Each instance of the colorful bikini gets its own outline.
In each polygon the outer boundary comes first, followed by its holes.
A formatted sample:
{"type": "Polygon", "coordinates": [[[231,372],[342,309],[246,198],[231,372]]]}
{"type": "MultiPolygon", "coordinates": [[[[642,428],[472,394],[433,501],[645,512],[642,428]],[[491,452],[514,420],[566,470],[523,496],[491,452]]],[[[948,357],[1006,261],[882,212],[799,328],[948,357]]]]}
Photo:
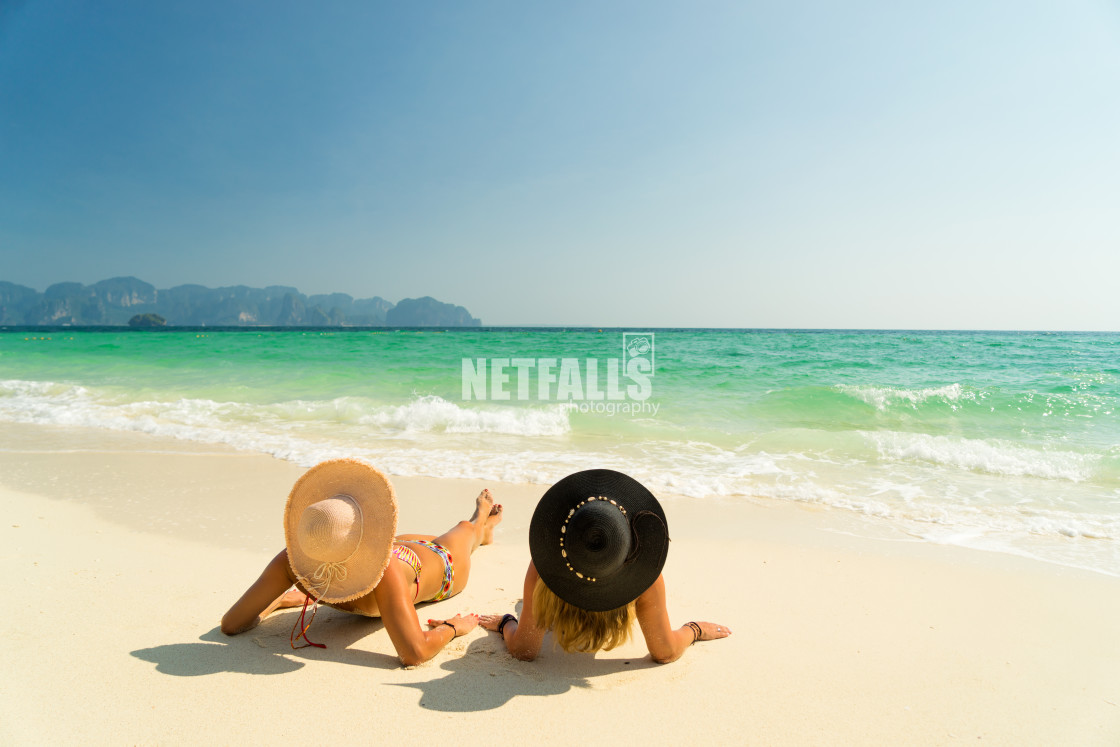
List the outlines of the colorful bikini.
{"type": "MultiPolygon", "coordinates": [[[[290,641],[292,649],[298,649],[310,646],[321,648],[326,648],[325,644],[313,642],[306,635],[315,617],[320,602],[317,598],[311,608],[310,617],[307,617],[308,607],[312,600],[312,595],[306,595],[301,613],[294,623],[290,637],[290,641]],[[299,645],[295,643],[302,638],[306,643],[299,645]]],[[[420,572],[422,567],[418,556],[412,549],[398,544],[394,544],[391,551],[391,557],[395,557],[410,566],[415,573],[417,586],[416,594],[418,597],[420,572]]],[[[356,609],[350,606],[341,606],[337,603],[323,603],[328,606],[366,616],[378,616],[361,609],[356,609]]]]}
{"type": "MultiPolygon", "coordinates": [[[[454,576],[452,555],[446,548],[432,541],[424,540],[408,540],[407,542],[429,548],[442,559],[444,567],[444,582],[440,590],[430,601],[439,601],[450,596],[454,576]]],[[[324,644],[313,642],[305,636],[314,618],[319,604],[317,599],[309,617],[305,620],[311,597],[306,596],[303,606],[303,610],[293,626],[290,640],[293,650],[309,646],[325,648],[324,644]],[[307,643],[297,646],[295,642],[302,637],[307,643]]],[[[416,590],[413,601],[418,600],[420,576],[422,565],[418,555],[414,550],[400,543],[394,543],[391,556],[407,564],[414,572],[416,579],[416,590]]],[[[348,608],[342,608],[362,615],[366,613],[348,608]]]]}
{"type": "MultiPolygon", "coordinates": [[[[433,551],[441,558],[444,568],[444,577],[442,587],[430,601],[439,601],[450,596],[454,580],[453,560],[450,552],[443,546],[433,541],[425,540],[407,540],[407,543],[423,546],[433,551]]],[[[402,541],[393,545],[392,556],[409,565],[414,572],[416,579],[416,589],[414,600],[418,599],[420,574],[422,567],[419,557],[413,549],[408,547],[402,541]]]]}

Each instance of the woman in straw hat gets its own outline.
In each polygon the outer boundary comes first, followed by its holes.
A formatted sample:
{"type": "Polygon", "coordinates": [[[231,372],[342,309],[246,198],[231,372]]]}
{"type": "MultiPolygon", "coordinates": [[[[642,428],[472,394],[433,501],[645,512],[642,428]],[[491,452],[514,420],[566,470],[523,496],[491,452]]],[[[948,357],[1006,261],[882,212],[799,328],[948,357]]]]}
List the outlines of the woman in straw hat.
{"type": "Polygon", "coordinates": [[[557,482],[542,497],[531,521],[529,538],[531,557],[524,583],[522,615],[482,615],[480,622],[486,629],[498,632],[513,656],[526,661],[536,658],[545,633],[550,631],[565,651],[591,652],[611,649],[628,640],[633,622],[636,618],[652,658],[661,663],[675,661],[692,643],[726,637],[732,632],[725,626],[707,622],[690,622],[674,630],[667,611],[665,582],[661,572],[667,553],[669,538],[663,510],[654,496],[639,482],[619,472],[600,469],[576,473],[557,482]]]}
{"type": "Polygon", "coordinates": [[[476,627],[477,615],[460,615],[444,620],[429,620],[429,630],[421,629],[414,604],[444,599],[460,592],[468,581],[473,550],[492,541],[492,532],[501,519],[501,509],[486,490],[477,498],[473,517],[460,522],[442,535],[396,535],[397,503],[393,487],[381,472],[358,460],[340,459],[321,463],[305,473],[293,487],[284,512],[285,548],[268,565],[262,574],[223,617],[220,630],[231,636],[252,628],[274,610],[302,605],[303,609],[292,629],[291,647],[325,646],[306,637],[319,603],[365,616],[380,616],[402,662],[411,666],[430,659],[450,641],[476,627]]]}

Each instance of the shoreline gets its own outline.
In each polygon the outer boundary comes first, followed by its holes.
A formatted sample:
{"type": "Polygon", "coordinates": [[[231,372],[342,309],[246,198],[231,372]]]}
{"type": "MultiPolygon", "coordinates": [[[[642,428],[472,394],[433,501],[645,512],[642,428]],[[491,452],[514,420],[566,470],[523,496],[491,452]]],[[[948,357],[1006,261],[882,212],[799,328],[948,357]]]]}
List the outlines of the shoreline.
{"type": "Polygon", "coordinates": [[[117,429],[215,443],[271,454],[306,467],[338,454],[368,459],[389,473],[550,484],[575,470],[604,466],[628,472],[659,494],[679,493],[701,500],[774,500],[827,505],[891,522],[928,541],[1015,552],[1066,565],[1120,575],[1120,512],[1113,499],[1120,482],[1120,465],[1108,451],[1120,438],[1117,381],[1110,375],[1117,339],[1104,336],[1001,336],[985,333],[853,335],[823,331],[820,335],[714,334],[680,331],[658,337],[664,374],[650,379],[649,399],[610,401],[611,366],[628,356],[617,333],[587,331],[568,334],[495,332],[479,336],[414,334],[407,342],[372,333],[359,343],[316,333],[190,334],[174,339],[72,333],[44,343],[4,339],[10,378],[0,381],[0,417],[20,423],[117,429]],[[607,404],[642,404],[658,411],[591,414],[602,401],[576,400],[576,378],[587,383],[582,395],[603,394],[605,370],[607,404]],[[541,362],[574,361],[562,395],[541,362]],[[1071,355],[1081,362],[1074,370],[1065,366],[1071,355]],[[585,413],[567,407],[575,401],[590,410],[585,413]],[[520,368],[501,364],[517,357],[520,368]]]}
{"type": "MultiPolygon", "coordinates": [[[[80,455],[160,454],[182,458],[210,456],[245,461],[249,470],[259,459],[268,464],[283,465],[290,482],[279,481],[268,487],[280,496],[286,496],[291,483],[307,468],[275,455],[221,442],[201,441],[169,435],[83,426],[28,423],[5,423],[0,432],[0,461],[20,454],[24,463],[16,460],[7,465],[8,481],[30,492],[49,492],[55,485],[40,478],[48,472],[34,465],[52,463],[56,457],[81,459],[80,455]]],[[[700,510],[729,510],[750,513],[752,508],[767,511],[788,512],[794,521],[827,521],[825,531],[851,535],[858,540],[887,541],[950,548],[1010,558],[1119,579],[1120,573],[1033,553],[1019,544],[982,539],[980,543],[958,539],[968,533],[951,532],[944,540],[931,538],[937,526],[922,527],[910,520],[817,502],[755,495],[713,495],[700,498],[660,492],[658,497],[665,502],[683,502],[700,510]]],[[[491,479],[398,474],[385,470],[396,485],[432,480],[475,487],[499,485],[542,494],[550,484],[542,482],[513,482],[491,479]]],[[[1033,537],[1032,542],[1066,542],[1067,538],[1033,537]]],[[[118,521],[129,521],[120,513],[110,514],[118,521]]],[[[168,487],[177,491],[180,485],[172,480],[168,487]]],[[[121,503],[105,501],[104,508],[121,503]]],[[[1096,541],[1091,538],[1077,538],[1072,541],[1096,541]]]]}
{"type": "MultiPolygon", "coordinates": [[[[783,744],[814,742],[950,744],[965,739],[1006,744],[1110,744],[1120,737],[1120,646],[1112,623],[1120,617],[1120,579],[1042,561],[922,541],[885,527],[879,536],[853,532],[854,518],[822,507],[717,501],[702,506],[669,496],[663,500],[673,539],[665,572],[672,624],[703,618],[729,625],[736,634],[723,641],[699,644],[670,666],[652,665],[640,640],[594,657],[546,650],[535,664],[516,662],[481,628],[457,639],[430,663],[401,669],[380,623],[325,609],[316,624],[329,649],[291,652],[286,639],[294,612],[278,612],[253,631],[228,639],[216,630],[221,615],[282,545],[280,519],[284,497],[304,468],[264,455],[137,434],[20,425],[5,429],[0,448],[0,502],[6,511],[1,554],[20,585],[0,708],[0,737],[13,744],[76,739],[105,744],[314,737],[324,722],[387,722],[395,728],[416,727],[431,739],[453,739],[464,727],[503,742],[535,733],[546,743],[567,742],[592,728],[598,739],[623,743],[675,740],[783,744]],[[313,713],[293,714],[295,700],[305,700],[313,713]]],[[[399,531],[439,531],[469,513],[478,490],[488,485],[506,510],[494,544],[477,551],[468,588],[458,597],[421,607],[420,615],[512,611],[520,596],[532,507],[548,486],[474,480],[392,477],[400,498],[399,531]]]]}

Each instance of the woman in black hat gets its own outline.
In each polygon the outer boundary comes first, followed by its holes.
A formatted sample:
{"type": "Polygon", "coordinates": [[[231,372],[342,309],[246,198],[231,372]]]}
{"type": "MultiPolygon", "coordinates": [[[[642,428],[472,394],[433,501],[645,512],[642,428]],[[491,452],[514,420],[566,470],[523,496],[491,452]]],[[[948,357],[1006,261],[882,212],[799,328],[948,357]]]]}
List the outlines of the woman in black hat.
{"type": "Polygon", "coordinates": [[[615,648],[629,638],[633,621],[637,619],[652,658],[662,664],[676,660],[693,642],[727,637],[731,632],[726,626],[705,622],[690,622],[676,629],[671,626],[666,605],[665,583],[661,573],[667,553],[669,539],[664,513],[656,498],[636,480],[616,471],[597,469],[577,473],[560,480],[545,493],[535,511],[530,528],[530,562],[525,579],[521,620],[512,615],[482,615],[479,623],[501,635],[512,655],[523,660],[535,659],[545,633],[550,631],[565,651],[591,652],[615,648]]]}

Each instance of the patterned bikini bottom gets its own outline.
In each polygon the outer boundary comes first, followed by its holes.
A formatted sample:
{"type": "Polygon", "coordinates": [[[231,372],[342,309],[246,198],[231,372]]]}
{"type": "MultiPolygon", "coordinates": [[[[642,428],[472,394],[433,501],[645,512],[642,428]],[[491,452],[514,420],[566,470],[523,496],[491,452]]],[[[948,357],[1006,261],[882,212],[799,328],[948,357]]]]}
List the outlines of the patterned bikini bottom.
{"type": "Polygon", "coordinates": [[[419,579],[421,567],[418,556],[409,548],[405,547],[404,543],[419,545],[429,549],[436,553],[441,559],[443,563],[443,584],[437,593],[430,601],[439,601],[451,595],[454,578],[453,560],[449,550],[436,542],[427,540],[406,540],[394,545],[393,555],[412,567],[416,575],[417,581],[417,595],[419,590],[419,579]]]}

